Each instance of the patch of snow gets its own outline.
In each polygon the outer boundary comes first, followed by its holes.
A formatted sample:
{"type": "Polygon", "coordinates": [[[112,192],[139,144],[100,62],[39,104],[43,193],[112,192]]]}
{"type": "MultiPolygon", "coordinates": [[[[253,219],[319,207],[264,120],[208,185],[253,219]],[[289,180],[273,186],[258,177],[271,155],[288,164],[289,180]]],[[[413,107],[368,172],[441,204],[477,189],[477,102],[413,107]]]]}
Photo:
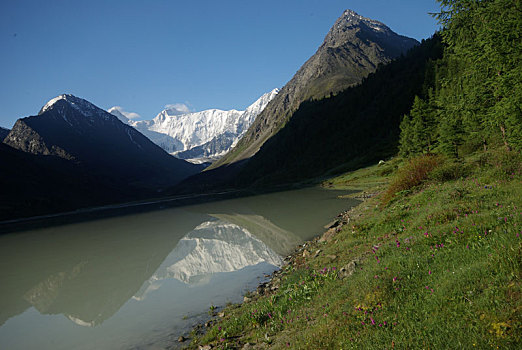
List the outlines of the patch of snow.
{"type": "Polygon", "coordinates": [[[50,100],[42,107],[41,112],[42,113],[46,111],[51,107],[58,101],[66,98],[66,95],[64,94],[61,95],[56,97],[50,100]]]}

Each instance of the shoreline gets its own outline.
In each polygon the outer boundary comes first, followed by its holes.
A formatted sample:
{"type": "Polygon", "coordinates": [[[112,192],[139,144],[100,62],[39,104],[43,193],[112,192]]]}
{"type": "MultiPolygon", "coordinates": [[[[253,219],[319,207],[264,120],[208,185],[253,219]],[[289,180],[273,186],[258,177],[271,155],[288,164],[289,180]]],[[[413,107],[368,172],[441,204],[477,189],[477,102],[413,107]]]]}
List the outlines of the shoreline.
{"type": "Polygon", "coordinates": [[[234,198],[244,196],[248,196],[251,192],[243,190],[231,190],[213,193],[184,195],[176,197],[161,198],[105,205],[78,209],[70,211],[19,218],[0,221],[0,235],[18,232],[27,230],[45,228],[55,226],[89,221],[131,214],[178,207],[234,198]]]}
{"type": "Polygon", "coordinates": [[[82,222],[138,213],[143,213],[156,210],[208,203],[216,201],[238,198],[269,193],[294,190],[319,186],[316,184],[293,184],[261,189],[248,188],[242,189],[230,189],[217,192],[185,194],[176,196],[152,198],[120,203],[116,203],[90,207],[81,208],[74,210],[3,220],[0,221],[0,235],[29,230],[82,222]]]}
{"type": "MultiPolygon", "coordinates": [[[[293,268],[299,267],[303,265],[306,258],[316,258],[322,255],[323,251],[318,246],[330,242],[334,235],[340,232],[344,226],[350,223],[352,216],[355,216],[360,209],[361,205],[377,194],[360,190],[349,196],[360,200],[361,202],[347,210],[342,211],[328,224],[324,226],[325,231],[295,247],[292,252],[283,258],[283,263],[280,268],[269,275],[264,276],[268,280],[260,283],[253,291],[248,291],[244,294],[242,302],[223,306],[218,306],[211,316],[203,322],[194,325],[190,333],[183,333],[174,337],[177,341],[169,345],[169,349],[191,349],[196,345],[198,349],[205,350],[216,348],[208,344],[203,346],[196,344],[191,343],[195,337],[201,337],[222,319],[232,310],[243,307],[246,304],[256,301],[262,297],[267,297],[276,293],[279,289],[282,276],[293,268]]],[[[347,276],[351,275],[350,266],[345,266],[340,269],[340,273],[347,276]]],[[[245,345],[247,349],[253,348],[256,344],[247,343],[250,345],[245,345]]],[[[325,256],[333,260],[337,257],[331,256],[325,256]]]]}

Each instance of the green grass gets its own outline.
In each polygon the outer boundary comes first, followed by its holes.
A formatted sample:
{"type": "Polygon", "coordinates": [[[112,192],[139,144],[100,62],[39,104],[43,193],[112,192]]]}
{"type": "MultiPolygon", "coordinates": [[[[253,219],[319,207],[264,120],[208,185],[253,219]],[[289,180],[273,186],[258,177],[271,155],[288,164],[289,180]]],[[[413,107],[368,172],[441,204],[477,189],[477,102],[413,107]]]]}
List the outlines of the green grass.
{"type": "MultiPolygon", "coordinates": [[[[294,265],[286,267],[277,292],[226,311],[226,317],[205,335],[195,340],[191,346],[210,343],[221,348],[241,348],[244,343],[264,343],[272,348],[313,349],[429,349],[452,348],[458,349],[519,348],[521,331],[521,289],[520,276],[522,255],[522,160],[519,154],[498,152],[471,156],[457,163],[447,160],[432,170],[434,175],[405,191],[399,192],[384,206],[378,196],[364,202],[352,212],[350,221],[329,243],[317,243],[309,250],[322,249],[318,257],[297,258],[294,265]],[[358,261],[355,272],[347,278],[341,278],[338,270],[353,260],[358,261]],[[454,169],[460,165],[467,170],[461,171],[454,169]]],[[[328,187],[353,188],[358,186],[366,191],[383,191],[394,176],[399,159],[382,166],[374,166],[329,180],[325,183],[328,187]]]]}

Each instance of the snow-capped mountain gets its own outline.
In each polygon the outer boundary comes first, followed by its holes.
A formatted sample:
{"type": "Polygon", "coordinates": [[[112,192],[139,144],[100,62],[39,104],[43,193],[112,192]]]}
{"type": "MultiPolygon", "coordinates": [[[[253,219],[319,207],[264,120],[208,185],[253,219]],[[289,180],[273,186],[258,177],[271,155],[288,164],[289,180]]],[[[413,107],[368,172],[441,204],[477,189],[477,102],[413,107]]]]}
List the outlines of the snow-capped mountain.
{"type": "Polygon", "coordinates": [[[120,112],[119,108],[115,107],[111,107],[113,108],[108,109],[108,112],[115,116],[121,121],[124,123],[128,124],[130,120],[130,119],[126,117],[123,113],[120,112]]]}
{"type": "MultiPolygon", "coordinates": [[[[277,94],[280,89],[275,89],[262,96],[244,111],[232,110],[226,111],[217,109],[213,109],[197,112],[180,114],[180,111],[174,108],[162,110],[153,120],[137,121],[128,120],[128,124],[134,127],[163,149],[179,158],[188,160],[194,163],[201,163],[214,160],[220,157],[236,144],[253,122],[256,117],[277,94]]],[[[121,118],[117,111],[112,108],[108,111],[121,118]]]]}

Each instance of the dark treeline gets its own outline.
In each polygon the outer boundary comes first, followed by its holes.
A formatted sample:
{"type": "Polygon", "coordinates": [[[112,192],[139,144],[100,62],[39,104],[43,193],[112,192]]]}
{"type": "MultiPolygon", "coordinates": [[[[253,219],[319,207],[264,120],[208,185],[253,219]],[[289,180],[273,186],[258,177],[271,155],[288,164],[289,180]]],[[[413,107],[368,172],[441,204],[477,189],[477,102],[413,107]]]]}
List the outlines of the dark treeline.
{"type": "Polygon", "coordinates": [[[508,150],[522,150],[522,0],[439,0],[443,10],[437,16],[443,27],[441,34],[445,45],[443,57],[431,65],[426,83],[430,88],[415,98],[411,111],[403,117],[401,124],[400,154],[404,156],[435,152],[454,157],[479,150],[502,145],[508,150]]]}

